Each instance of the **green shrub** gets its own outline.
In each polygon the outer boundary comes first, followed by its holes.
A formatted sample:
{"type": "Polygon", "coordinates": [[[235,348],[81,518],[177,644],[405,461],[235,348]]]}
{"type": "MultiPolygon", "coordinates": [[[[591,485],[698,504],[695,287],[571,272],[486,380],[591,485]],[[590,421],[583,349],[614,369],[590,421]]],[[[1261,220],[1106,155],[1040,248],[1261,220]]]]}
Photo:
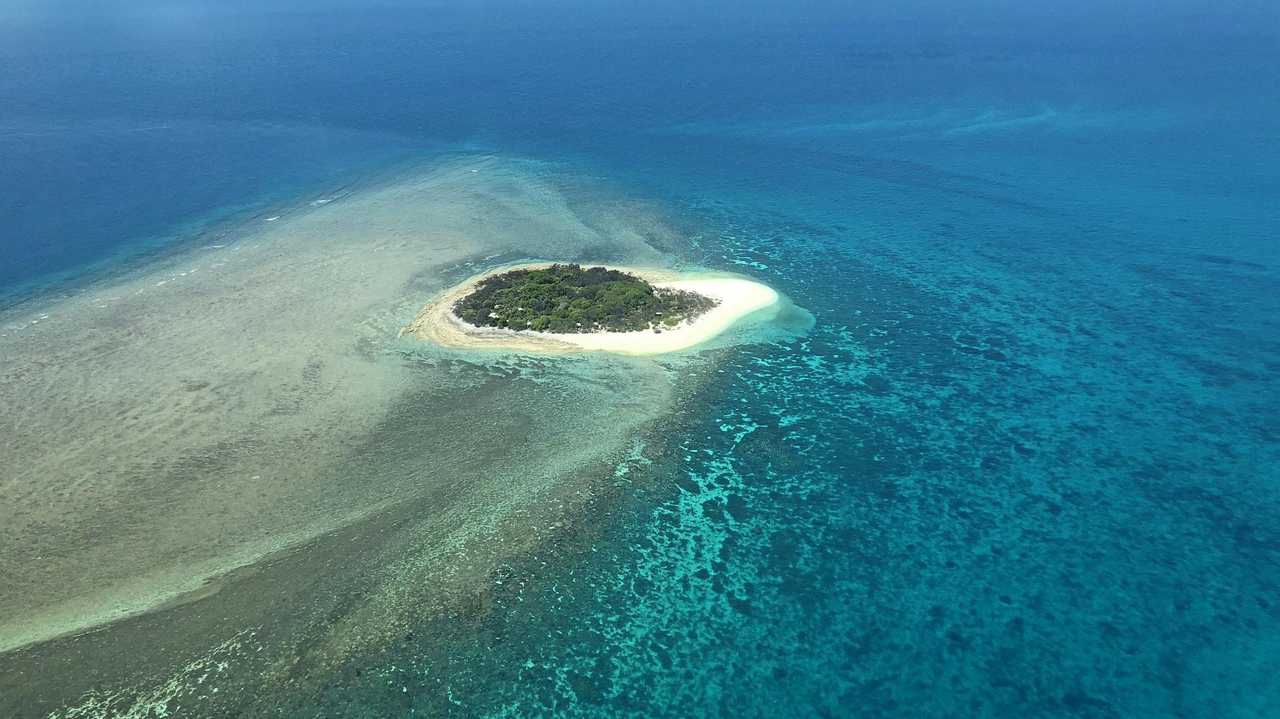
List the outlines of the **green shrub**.
{"type": "Polygon", "coordinates": [[[600,331],[636,331],[658,326],[673,326],[706,312],[718,303],[713,299],[691,292],[655,287],[640,278],[620,271],[597,267],[584,268],[576,264],[556,264],[544,269],[516,270],[489,277],[479,283],[473,292],[454,304],[454,314],[471,325],[564,333],[600,331]]]}

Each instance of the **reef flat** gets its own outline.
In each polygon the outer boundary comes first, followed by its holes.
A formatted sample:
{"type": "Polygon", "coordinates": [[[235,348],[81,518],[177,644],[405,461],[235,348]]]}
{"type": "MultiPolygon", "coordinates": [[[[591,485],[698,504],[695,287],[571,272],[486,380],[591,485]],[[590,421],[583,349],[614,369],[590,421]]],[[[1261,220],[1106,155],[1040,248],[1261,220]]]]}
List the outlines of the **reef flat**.
{"type": "Polygon", "coordinates": [[[93,686],[133,686],[147,677],[157,681],[251,628],[273,627],[271,657],[297,664],[285,649],[308,637],[305,664],[319,666],[374,646],[422,613],[451,611],[510,554],[527,551],[594,496],[591,483],[608,478],[642,432],[673,410],[675,392],[697,382],[697,370],[675,375],[651,361],[612,356],[573,360],[467,356],[396,340],[423,295],[436,294],[494,258],[530,256],[529,227],[538,229],[538,252],[651,266],[667,264],[679,237],[641,204],[569,199],[560,180],[534,163],[467,155],[378,182],[332,202],[303,204],[263,220],[223,227],[208,243],[71,294],[29,302],[5,312],[0,396],[11,429],[0,440],[8,469],[0,485],[0,541],[24,552],[0,554],[0,649],[7,668],[0,683],[0,714],[26,716],[52,711],[93,686]],[[307,596],[305,617],[293,616],[301,592],[307,596]],[[338,536],[360,545],[334,545],[338,536]]]}

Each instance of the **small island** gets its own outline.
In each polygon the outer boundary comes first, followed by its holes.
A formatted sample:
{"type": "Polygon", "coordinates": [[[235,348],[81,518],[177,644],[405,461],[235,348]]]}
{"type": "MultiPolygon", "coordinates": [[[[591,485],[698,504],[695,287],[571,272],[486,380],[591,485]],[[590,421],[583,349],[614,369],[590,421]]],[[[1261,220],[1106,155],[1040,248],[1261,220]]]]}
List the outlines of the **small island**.
{"type": "Polygon", "coordinates": [[[699,347],[750,316],[760,320],[774,316],[780,306],[778,293],[761,283],[740,276],[711,272],[680,272],[658,268],[610,267],[585,267],[575,264],[542,262],[507,266],[483,272],[441,293],[424,306],[412,322],[400,330],[400,336],[409,336],[444,347],[475,350],[510,350],[541,353],[604,352],[628,355],[656,355],[699,347]]]}
{"type": "Polygon", "coordinates": [[[492,327],[523,331],[559,333],[661,331],[702,315],[719,304],[718,300],[687,290],[670,287],[657,287],[639,277],[619,270],[596,266],[585,268],[577,264],[553,264],[548,267],[513,270],[487,277],[478,283],[474,290],[454,304],[453,313],[463,321],[476,327],[492,327]]]}

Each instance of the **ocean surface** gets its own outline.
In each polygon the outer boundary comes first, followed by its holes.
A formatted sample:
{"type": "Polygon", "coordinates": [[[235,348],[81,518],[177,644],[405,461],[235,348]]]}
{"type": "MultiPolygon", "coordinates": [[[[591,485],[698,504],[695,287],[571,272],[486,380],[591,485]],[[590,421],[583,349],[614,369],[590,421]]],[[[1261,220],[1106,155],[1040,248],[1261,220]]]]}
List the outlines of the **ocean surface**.
{"type": "Polygon", "coordinates": [[[61,630],[0,653],[0,714],[17,717],[320,716],[1280,717],[1280,11],[1272,3],[925,3],[674,3],[143,2],[0,4],[0,384],[8,409],[0,460],[0,565],[14,580],[0,594],[17,637],[65,595],[78,598],[56,626],[86,628],[102,585],[123,607],[133,579],[236,565],[228,580],[76,639],[61,630]],[[434,292],[476,270],[522,258],[629,261],[737,272],[776,287],[796,306],[790,321],[697,354],[661,361],[446,356],[395,341],[395,330],[434,292]],[[155,306],[133,304],[108,331],[47,307],[131,290],[167,291],[152,279],[243,238],[244,280],[182,296],[199,337],[146,323],[155,306]],[[198,423],[242,390],[275,401],[222,436],[198,423]],[[283,312],[307,311],[315,333],[276,343],[291,327],[230,306],[251,289],[283,312]],[[285,268],[301,268],[361,309],[329,313],[285,268]],[[143,414],[122,408],[171,377],[183,390],[143,414]],[[233,335],[244,366],[209,363],[213,386],[193,369],[233,335]],[[148,537],[192,536],[190,550],[147,559],[148,537]],[[71,452],[114,420],[119,433],[90,456],[71,452]],[[102,424],[59,423],[39,411],[98,412],[102,424]],[[83,489],[94,473],[123,478],[111,491],[83,489]],[[266,490],[227,477],[269,476],[284,477],[266,490]],[[207,431],[215,449],[174,449],[207,431]],[[177,459],[137,464],[142,448],[177,459]],[[207,532],[183,521],[217,515],[207,532]]]}

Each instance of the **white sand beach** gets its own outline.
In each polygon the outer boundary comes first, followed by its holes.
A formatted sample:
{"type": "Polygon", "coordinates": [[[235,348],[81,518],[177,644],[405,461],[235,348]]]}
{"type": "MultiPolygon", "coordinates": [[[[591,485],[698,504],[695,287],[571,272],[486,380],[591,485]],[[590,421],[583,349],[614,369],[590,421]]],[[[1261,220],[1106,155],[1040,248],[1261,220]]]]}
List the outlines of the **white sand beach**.
{"type": "Polygon", "coordinates": [[[747,316],[778,304],[780,298],[777,292],[766,285],[743,277],[702,273],[686,275],[669,270],[648,268],[610,267],[642,278],[656,286],[690,291],[715,299],[718,303],[712,310],[672,328],[626,332],[552,333],[478,327],[462,321],[452,311],[453,305],[489,276],[517,269],[544,268],[551,263],[533,263],[498,268],[474,277],[444,293],[427,305],[413,322],[402,330],[402,335],[407,334],[445,346],[463,348],[500,348],[544,352],[566,352],[599,351],[636,356],[664,354],[697,347],[718,336],[747,316]]]}

